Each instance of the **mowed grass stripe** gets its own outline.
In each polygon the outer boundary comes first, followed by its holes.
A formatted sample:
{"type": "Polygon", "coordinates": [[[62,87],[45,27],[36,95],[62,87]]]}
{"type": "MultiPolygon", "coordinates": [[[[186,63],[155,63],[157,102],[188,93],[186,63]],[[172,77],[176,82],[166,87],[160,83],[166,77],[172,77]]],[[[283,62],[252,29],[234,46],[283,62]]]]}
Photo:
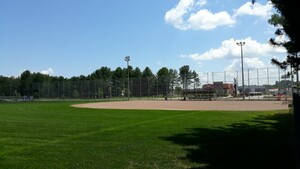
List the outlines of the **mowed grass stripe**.
{"type": "Polygon", "coordinates": [[[179,117],[192,115],[200,112],[187,112],[189,113],[185,113],[177,115],[170,116],[153,120],[150,120],[142,122],[130,124],[123,125],[106,128],[89,132],[83,133],[74,134],[65,138],[61,139],[54,140],[43,142],[45,143],[37,143],[31,146],[27,146],[13,149],[14,150],[3,151],[5,152],[0,152],[0,156],[3,155],[9,155],[15,153],[17,153],[23,151],[28,151],[29,149],[33,149],[38,147],[47,146],[55,144],[60,144],[58,143],[64,142],[71,141],[71,140],[83,138],[92,135],[99,134],[103,132],[107,132],[117,130],[128,127],[132,127],[145,124],[156,122],[169,119],[172,118],[177,118],[179,117]]]}

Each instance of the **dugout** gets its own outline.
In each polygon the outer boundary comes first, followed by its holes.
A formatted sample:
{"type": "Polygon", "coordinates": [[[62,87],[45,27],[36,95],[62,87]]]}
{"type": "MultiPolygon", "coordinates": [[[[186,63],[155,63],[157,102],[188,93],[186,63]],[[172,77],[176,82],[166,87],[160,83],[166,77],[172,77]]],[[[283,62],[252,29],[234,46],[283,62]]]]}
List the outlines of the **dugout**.
{"type": "Polygon", "coordinates": [[[196,89],[190,89],[186,90],[183,90],[183,96],[184,100],[206,100],[211,101],[214,96],[214,92],[210,90],[196,89]]]}

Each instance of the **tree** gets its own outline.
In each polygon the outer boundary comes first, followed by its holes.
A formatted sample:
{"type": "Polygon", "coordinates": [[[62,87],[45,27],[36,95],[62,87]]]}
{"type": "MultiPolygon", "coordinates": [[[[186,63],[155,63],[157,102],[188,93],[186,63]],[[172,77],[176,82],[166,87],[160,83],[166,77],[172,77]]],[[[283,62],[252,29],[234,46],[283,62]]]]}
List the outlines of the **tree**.
{"type": "Polygon", "coordinates": [[[123,71],[121,67],[117,67],[115,71],[112,72],[112,78],[115,79],[120,79],[125,78],[125,73],[127,73],[123,71]]]}
{"type": "Polygon", "coordinates": [[[90,76],[92,79],[100,79],[106,81],[110,80],[112,76],[112,73],[110,68],[106,67],[101,67],[101,68],[92,73],[90,76]]]}
{"type": "Polygon", "coordinates": [[[174,91],[176,95],[178,95],[179,96],[182,92],[182,88],[180,86],[176,86],[175,89],[175,91],[174,91]]]}
{"type": "Polygon", "coordinates": [[[296,15],[298,8],[297,1],[293,0],[270,0],[274,6],[278,13],[272,15],[271,19],[269,19],[269,23],[278,28],[275,32],[275,38],[270,38],[270,43],[275,46],[281,46],[286,49],[288,53],[287,57],[285,61],[280,61],[273,58],[271,61],[271,63],[278,66],[283,69],[285,69],[289,66],[295,70],[288,73],[291,75],[296,73],[297,79],[297,84],[299,81],[299,77],[298,72],[300,69],[299,64],[300,66],[299,50],[300,52],[300,32],[299,34],[300,26],[300,20],[296,15]],[[289,39],[285,41],[276,41],[276,37],[280,37],[281,36],[285,36],[289,39]]]}
{"type": "MultiPolygon", "coordinates": [[[[112,76],[113,74],[110,68],[106,67],[101,67],[101,68],[97,70],[90,75],[91,79],[99,79],[100,85],[103,91],[103,95],[104,97],[108,97],[111,96],[111,88],[113,84],[112,83],[112,76]]],[[[88,85],[83,85],[86,86],[90,86],[88,85]]]]}
{"type": "Polygon", "coordinates": [[[187,90],[189,86],[191,83],[192,76],[192,72],[189,67],[188,65],[186,65],[182,66],[179,70],[179,73],[182,85],[183,85],[183,90],[187,90]]]}
{"type": "Polygon", "coordinates": [[[65,78],[62,76],[58,76],[60,77],[52,77],[52,90],[53,88],[52,96],[56,96],[57,98],[64,97],[65,97],[65,82],[64,84],[65,78]]]}
{"type": "Polygon", "coordinates": [[[293,76],[293,74],[296,74],[296,80],[298,84],[299,82],[299,74],[300,66],[299,59],[297,55],[288,55],[286,59],[286,60],[281,62],[274,58],[271,59],[271,63],[277,66],[282,69],[286,70],[288,67],[289,66],[290,66],[292,70],[290,72],[289,70],[287,76],[293,76]]]}
{"type": "Polygon", "coordinates": [[[13,77],[7,78],[9,77],[0,76],[0,96],[13,96],[14,94],[15,89],[16,91],[16,87],[14,87],[19,85],[16,84],[15,86],[14,82],[19,82],[19,80],[17,80],[13,77]]]}
{"type": "Polygon", "coordinates": [[[155,78],[154,74],[153,74],[151,69],[148,67],[147,67],[143,70],[142,75],[142,81],[141,85],[142,84],[141,88],[142,92],[144,95],[145,96],[153,96],[155,92],[155,78]]]}
{"type": "Polygon", "coordinates": [[[170,83],[170,76],[169,69],[165,67],[164,67],[160,69],[159,69],[157,73],[157,78],[158,84],[157,82],[158,88],[158,92],[166,97],[167,97],[169,89],[170,83]]]}
{"type": "Polygon", "coordinates": [[[132,78],[141,78],[142,77],[142,73],[140,69],[141,68],[136,67],[132,72],[132,78]]]}
{"type": "Polygon", "coordinates": [[[183,93],[184,100],[186,99],[186,95],[185,94],[190,85],[192,81],[191,82],[192,76],[192,72],[189,67],[188,65],[186,65],[182,66],[179,70],[179,73],[182,85],[183,93]]]}
{"type": "Polygon", "coordinates": [[[170,78],[170,82],[171,96],[173,96],[174,92],[175,86],[179,84],[179,82],[178,73],[176,69],[171,69],[169,70],[170,78]]]}
{"type": "Polygon", "coordinates": [[[32,82],[31,73],[29,70],[24,71],[21,75],[20,82],[21,83],[19,87],[20,94],[23,96],[25,95],[30,96],[32,94],[31,91],[32,82]]]}
{"type": "Polygon", "coordinates": [[[154,76],[150,68],[148,67],[147,67],[143,70],[142,75],[143,78],[152,77],[154,76]]]}
{"type": "Polygon", "coordinates": [[[132,85],[131,86],[132,82],[133,72],[133,67],[129,65],[129,66],[123,69],[124,72],[126,72],[125,75],[126,73],[125,78],[126,76],[125,91],[126,95],[128,96],[132,95],[132,93],[131,89],[132,85]]]}
{"type": "Polygon", "coordinates": [[[124,94],[125,88],[125,84],[127,80],[125,77],[126,77],[126,73],[125,71],[127,70],[123,70],[121,67],[117,67],[119,68],[116,68],[116,70],[112,72],[112,85],[114,88],[114,92],[117,97],[122,96],[124,94]]]}
{"type": "Polygon", "coordinates": [[[134,96],[141,96],[141,83],[142,83],[141,81],[142,73],[140,69],[141,68],[136,67],[133,71],[132,69],[131,78],[131,95],[134,96]]]}
{"type": "Polygon", "coordinates": [[[192,75],[194,87],[195,90],[197,88],[200,87],[200,82],[199,75],[194,71],[193,70],[192,75]]]}
{"type": "Polygon", "coordinates": [[[287,49],[288,53],[293,54],[298,53],[300,50],[300,35],[299,31],[300,27],[300,21],[298,17],[296,17],[296,15],[298,8],[298,2],[293,0],[288,1],[286,0],[271,0],[272,3],[274,7],[277,11],[278,13],[272,15],[271,19],[269,21],[270,24],[276,26],[277,30],[275,32],[276,37],[284,35],[288,36],[289,41],[282,42],[278,42],[274,39],[276,38],[271,38],[270,41],[273,45],[286,47],[285,48],[287,49]]]}

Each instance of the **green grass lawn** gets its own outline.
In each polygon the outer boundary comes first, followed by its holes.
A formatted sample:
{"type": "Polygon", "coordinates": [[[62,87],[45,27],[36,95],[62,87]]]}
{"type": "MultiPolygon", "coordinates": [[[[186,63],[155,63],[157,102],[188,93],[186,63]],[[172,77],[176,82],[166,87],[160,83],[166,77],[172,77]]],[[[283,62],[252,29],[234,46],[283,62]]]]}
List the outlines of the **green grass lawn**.
{"type": "Polygon", "coordinates": [[[109,169],[128,168],[153,169],[157,168],[166,169],[186,168],[231,169],[283,169],[294,168],[295,161],[293,147],[293,137],[292,133],[293,123],[292,114],[282,111],[255,112],[190,111],[126,110],[100,110],[72,108],[70,102],[37,102],[35,103],[0,103],[0,168],[17,169],[21,168],[78,169],[105,168],[109,169]]]}

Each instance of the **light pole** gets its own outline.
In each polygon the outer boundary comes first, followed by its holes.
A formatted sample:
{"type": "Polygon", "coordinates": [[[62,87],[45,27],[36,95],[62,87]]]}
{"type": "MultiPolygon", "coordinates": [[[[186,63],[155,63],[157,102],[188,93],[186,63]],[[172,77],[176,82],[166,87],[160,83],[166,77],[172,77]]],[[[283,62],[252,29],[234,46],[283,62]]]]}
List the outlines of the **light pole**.
{"type": "Polygon", "coordinates": [[[129,101],[130,95],[129,88],[130,90],[129,83],[129,66],[130,56],[127,56],[126,55],[125,60],[127,63],[128,77],[128,88],[127,91],[128,89],[127,93],[128,99],[129,101]]]}
{"type": "Polygon", "coordinates": [[[237,42],[236,44],[241,47],[241,58],[242,72],[242,90],[243,100],[245,100],[245,95],[244,80],[244,75],[243,60],[243,47],[245,44],[245,42],[237,42]]]}

